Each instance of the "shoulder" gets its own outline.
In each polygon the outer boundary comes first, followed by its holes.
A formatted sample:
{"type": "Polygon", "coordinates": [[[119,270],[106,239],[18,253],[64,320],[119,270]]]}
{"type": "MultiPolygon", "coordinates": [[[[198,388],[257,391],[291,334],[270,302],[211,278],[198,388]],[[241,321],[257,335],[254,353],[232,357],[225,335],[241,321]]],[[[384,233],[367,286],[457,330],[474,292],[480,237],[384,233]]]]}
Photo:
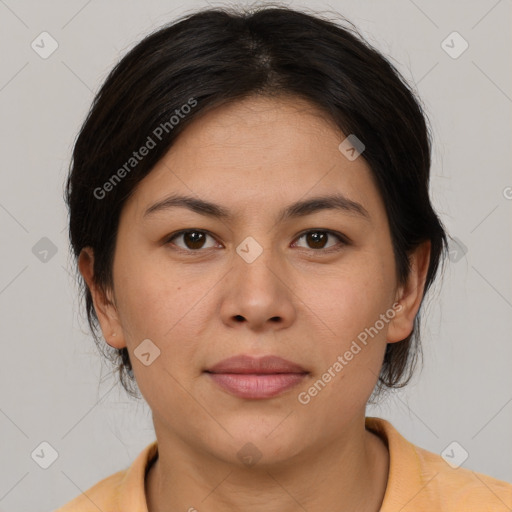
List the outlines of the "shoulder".
{"type": "Polygon", "coordinates": [[[53,512],[98,512],[99,509],[103,512],[117,512],[118,508],[118,498],[121,486],[128,470],[122,470],[103,479],[61,507],[53,512]]]}
{"type": "Polygon", "coordinates": [[[380,512],[429,512],[433,510],[451,512],[512,512],[512,484],[463,467],[462,446],[453,444],[453,449],[443,451],[443,455],[429,451],[410,442],[399,433],[390,422],[380,418],[366,417],[366,428],[378,435],[387,444],[389,452],[389,466],[388,483],[380,512]]]}
{"type": "Polygon", "coordinates": [[[148,467],[158,455],[158,446],[156,440],[143,449],[129,467],[107,477],[97,483],[54,512],[137,512],[148,511],[145,497],[145,475],[148,467]]]}
{"type": "MultiPolygon", "coordinates": [[[[506,512],[512,511],[512,484],[472,470],[464,467],[453,467],[439,454],[428,451],[420,447],[413,445],[418,458],[420,470],[428,487],[429,494],[434,498],[439,500],[447,510],[456,510],[476,512],[506,512]]],[[[449,458],[450,452],[444,455],[449,458]]]]}

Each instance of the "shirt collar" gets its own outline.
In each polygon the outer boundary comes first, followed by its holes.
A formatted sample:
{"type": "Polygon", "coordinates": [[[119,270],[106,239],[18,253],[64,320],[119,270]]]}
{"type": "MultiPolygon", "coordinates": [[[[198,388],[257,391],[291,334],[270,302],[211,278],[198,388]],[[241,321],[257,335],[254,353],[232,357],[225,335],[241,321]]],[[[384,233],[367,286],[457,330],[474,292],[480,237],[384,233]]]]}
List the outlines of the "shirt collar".
{"type": "MultiPolygon", "coordinates": [[[[422,468],[420,459],[414,445],[408,441],[386,420],[374,417],[365,417],[365,427],[379,436],[384,442],[388,448],[390,460],[387,485],[380,512],[396,512],[397,506],[402,507],[412,500],[428,483],[428,481],[436,475],[422,475],[422,468]]],[[[119,509],[128,512],[148,512],[145,491],[145,477],[148,469],[158,454],[157,441],[154,441],[141,452],[127,470],[120,484],[119,493],[119,509]]]]}
{"type": "Polygon", "coordinates": [[[126,512],[148,512],[145,491],[145,477],[148,470],[158,453],[158,447],[156,439],[142,451],[127,470],[120,484],[118,497],[119,501],[119,510],[126,512]]]}
{"type": "Polygon", "coordinates": [[[388,448],[389,456],[389,467],[387,484],[380,512],[395,512],[406,506],[427,484],[431,477],[436,475],[422,475],[422,465],[415,446],[402,436],[392,425],[389,421],[374,417],[365,417],[365,423],[366,429],[372,431],[382,439],[388,448]]]}

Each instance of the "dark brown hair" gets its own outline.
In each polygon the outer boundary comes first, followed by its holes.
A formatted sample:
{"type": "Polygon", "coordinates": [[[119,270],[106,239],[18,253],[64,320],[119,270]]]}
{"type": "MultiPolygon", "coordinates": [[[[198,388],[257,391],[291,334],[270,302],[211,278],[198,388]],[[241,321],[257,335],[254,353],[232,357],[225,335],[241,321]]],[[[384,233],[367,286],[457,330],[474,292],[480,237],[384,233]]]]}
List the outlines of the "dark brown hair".
{"type": "MultiPolygon", "coordinates": [[[[431,254],[424,294],[433,282],[447,245],[445,231],[430,202],[429,185],[431,139],[424,112],[411,88],[391,63],[365,41],[348,22],[342,25],[315,15],[281,6],[262,6],[249,8],[211,8],[189,14],[147,36],[122,58],[110,73],[96,96],[75,143],[65,194],[69,210],[69,236],[75,258],[85,246],[93,247],[95,282],[104,290],[113,289],[112,266],[119,219],[124,203],[139,183],[168,151],[176,137],[202,114],[213,108],[255,95],[276,97],[284,95],[305,99],[339,127],[344,134],[354,134],[365,146],[364,155],[385,204],[392,240],[399,283],[404,284],[410,270],[408,254],[423,241],[431,240],[431,254]],[[143,158],[127,166],[134,151],[145,144],[159,126],[159,137],[155,147],[143,158]],[[194,101],[196,105],[185,112],[184,106],[194,101]]],[[[402,341],[387,345],[377,389],[401,387],[410,380],[420,349],[418,312],[412,333],[402,341]]],[[[97,344],[118,368],[122,385],[134,397],[137,389],[127,348],[111,351],[97,337],[98,322],[90,291],[79,274],[79,281],[90,327],[97,344]]]]}

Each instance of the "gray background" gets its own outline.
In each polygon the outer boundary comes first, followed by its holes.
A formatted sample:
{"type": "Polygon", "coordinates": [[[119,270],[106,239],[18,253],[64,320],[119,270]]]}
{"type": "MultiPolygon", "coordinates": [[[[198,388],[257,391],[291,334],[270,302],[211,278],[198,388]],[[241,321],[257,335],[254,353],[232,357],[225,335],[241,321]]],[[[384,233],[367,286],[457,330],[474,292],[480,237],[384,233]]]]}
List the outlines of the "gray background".
{"type": "MultiPolygon", "coordinates": [[[[201,1],[180,6],[164,1],[28,1],[0,0],[0,129],[1,151],[0,228],[2,263],[0,267],[1,356],[0,363],[0,511],[47,511],[62,505],[103,478],[129,465],[140,451],[155,438],[147,404],[128,399],[100,357],[82,319],[72,274],[66,234],[66,213],[62,192],[73,141],[99,86],[117,60],[144,35],[187,10],[208,5],[201,1]],[[43,440],[51,444],[59,454],[57,460],[45,471],[30,456],[43,440]],[[43,30],[49,32],[60,46],[45,60],[30,47],[43,30]],[[58,251],[43,258],[35,245],[46,236],[58,251]]],[[[511,2],[507,0],[458,1],[382,0],[295,3],[289,5],[320,10],[335,10],[354,22],[375,46],[391,58],[410,82],[415,83],[432,123],[434,138],[432,178],[432,199],[449,233],[466,245],[467,253],[454,244],[442,285],[432,290],[423,315],[424,368],[405,389],[392,395],[381,407],[369,407],[367,414],[387,418],[408,440],[439,454],[454,440],[470,454],[462,466],[512,482],[512,374],[511,211],[512,207],[511,144],[511,2]],[[440,43],[455,30],[470,44],[458,58],[448,55],[440,43]]],[[[460,41],[454,41],[452,51],[461,50],[460,41]]]]}

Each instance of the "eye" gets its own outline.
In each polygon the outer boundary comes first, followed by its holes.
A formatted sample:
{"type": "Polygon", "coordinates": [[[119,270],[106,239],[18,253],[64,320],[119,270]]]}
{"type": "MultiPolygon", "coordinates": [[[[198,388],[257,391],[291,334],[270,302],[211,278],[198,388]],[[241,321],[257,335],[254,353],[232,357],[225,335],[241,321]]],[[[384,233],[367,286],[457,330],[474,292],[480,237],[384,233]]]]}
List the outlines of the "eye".
{"type": "Polygon", "coordinates": [[[297,240],[305,239],[306,243],[310,246],[305,248],[308,249],[329,251],[336,250],[340,250],[342,247],[336,247],[336,244],[326,247],[327,242],[329,237],[337,238],[341,245],[348,245],[349,241],[344,235],[328,230],[321,230],[317,229],[315,230],[310,230],[300,235],[297,240]]]}
{"type": "MultiPolygon", "coordinates": [[[[298,246],[297,241],[304,239],[308,245],[304,248],[313,250],[318,252],[320,251],[329,252],[339,250],[345,245],[350,243],[349,239],[340,233],[335,232],[328,230],[315,229],[306,231],[299,236],[292,246],[298,246]],[[327,246],[329,237],[337,239],[339,243],[327,246]]],[[[190,252],[197,252],[202,249],[214,248],[216,241],[214,237],[206,231],[197,229],[181,230],[166,239],[166,244],[170,243],[183,250],[190,252]],[[213,241],[213,245],[205,245],[208,238],[213,241]],[[181,239],[182,244],[174,242],[181,239]]]]}
{"type": "Polygon", "coordinates": [[[192,251],[196,251],[200,249],[206,249],[214,247],[215,245],[205,246],[205,242],[209,236],[214,242],[215,240],[212,235],[211,235],[205,231],[196,229],[189,229],[191,230],[186,230],[176,233],[167,239],[165,243],[172,243],[178,247],[184,250],[192,251]],[[177,244],[172,241],[176,239],[182,239],[185,245],[184,246],[177,244]]]}

